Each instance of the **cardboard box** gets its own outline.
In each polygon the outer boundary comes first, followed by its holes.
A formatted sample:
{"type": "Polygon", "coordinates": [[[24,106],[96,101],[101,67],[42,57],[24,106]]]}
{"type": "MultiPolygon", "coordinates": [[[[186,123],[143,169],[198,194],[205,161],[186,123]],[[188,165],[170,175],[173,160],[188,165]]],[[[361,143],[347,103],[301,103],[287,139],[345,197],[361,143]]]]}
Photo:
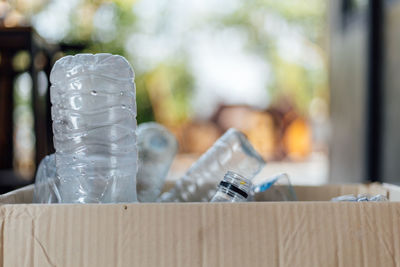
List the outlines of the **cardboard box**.
{"type": "Polygon", "coordinates": [[[32,185],[0,197],[0,216],[0,266],[14,267],[79,266],[92,266],[189,267],[238,266],[242,267],[265,266],[275,267],[314,266],[377,266],[381,267],[400,266],[400,204],[392,201],[400,200],[400,190],[394,186],[373,184],[369,186],[363,185],[338,185],[315,187],[295,187],[300,202],[205,203],[201,203],[70,205],[64,204],[50,205],[28,204],[32,199],[32,185]],[[333,197],[351,193],[380,193],[388,196],[391,202],[335,203],[326,201],[333,197]]]}

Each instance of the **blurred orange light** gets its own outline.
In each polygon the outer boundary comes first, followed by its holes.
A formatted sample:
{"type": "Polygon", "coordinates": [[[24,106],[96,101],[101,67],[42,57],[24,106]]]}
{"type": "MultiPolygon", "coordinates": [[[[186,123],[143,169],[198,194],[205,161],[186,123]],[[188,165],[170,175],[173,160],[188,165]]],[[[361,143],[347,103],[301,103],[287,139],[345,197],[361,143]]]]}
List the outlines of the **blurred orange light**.
{"type": "Polygon", "coordinates": [[[284,133],[283,142],[286,151],[289,157],[294,160],[298,160],[303,159],[309,155],[311,151],[312,147],[311,129],[308,123],[304,119],[300,118],[296,118],[288,127],[284,133]]]}

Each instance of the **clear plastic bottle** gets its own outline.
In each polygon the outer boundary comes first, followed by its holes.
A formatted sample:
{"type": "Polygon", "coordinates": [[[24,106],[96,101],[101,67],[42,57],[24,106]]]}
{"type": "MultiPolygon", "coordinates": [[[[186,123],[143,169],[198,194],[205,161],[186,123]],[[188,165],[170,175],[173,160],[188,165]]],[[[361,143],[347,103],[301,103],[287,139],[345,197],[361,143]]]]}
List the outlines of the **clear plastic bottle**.
{"type": "Polygon", "coordinates": [[[240,132],[235,129],[231,128],[213,144],[213,146],[198,159],[190,168],[182,178],[178,180],[173,188],[160,196],[159,201],[164,202],[208,202],[215,194],[217,185],[219,181],[219,177],[223,177],[227,171],[232,171],[251,179],[262,169],[265,163],[261,156],[255,150],[245,136],[240,132]]]}
{"type": "Polygon", "coordinates": [[[211,202],[243,202],[247,201],[248,197],[249,197],[252,185],[252,182],[244,177],[234,172],[228,171],[225,175],[223,179],[219,184],[217,192],[211,200],[211,202]]]}
{"type": "Polygon", "coordinates": [[[281,173],[269,178],[262,182],[258,184],[253,186],[249,200],[262,201],[297,201],[297,197],[294,189],[291,184],[289,175],[285,173],[281,173]]]}
{"type": "Polygon", "coordinates": [[[129,63],[123,57],[109,54],[79,54],[74,56],[67,56],[62,58],[55,63],[50,75],[53,128],[56,153],[56,160],[57,178],[59,183],[60,203],[93,203],[132,202],[137,201],[136,190],[137,157],[136,134],[136,109],[134,73],[129,63]]]}
{"type": "Polygon", "coordinates": [[[336,202],[347,202],[345,201],[352,202],[363,202],[367,201],[378,202],[388,201],[387,197],[383,195],[378,194],[378,195],[363,194],[359,194],[356,196],[352,194],[348,195],[344,195],[332,198],[331,201],[336,202]]]}
{"type": "Polygon", "coordinates": [[[170,167],[178,149],[178,144],[174,135],[163,126],[154,122],[150,122],[148,123],[143,123],[138,126],[137,132],[139,156],[139,164],[137,178],[137,194],[139,202],[154,202],[160,194],[170,167]]]}
{"type": "Polygon", "coordinates": [[[56,173],[55,158],[55,154],[51,154],[43,158],[40,163],[36,173],[34,190],[33,203],[57,203],[59,198],[58,191],[56,183],[56,173]]]}

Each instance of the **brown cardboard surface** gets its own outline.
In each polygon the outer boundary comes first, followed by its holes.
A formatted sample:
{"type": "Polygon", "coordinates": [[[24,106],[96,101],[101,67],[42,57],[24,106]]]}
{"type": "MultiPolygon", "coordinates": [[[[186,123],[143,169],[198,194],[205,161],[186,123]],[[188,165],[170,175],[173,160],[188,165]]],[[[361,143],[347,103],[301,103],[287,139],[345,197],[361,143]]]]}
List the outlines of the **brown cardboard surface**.
{"type": "Polygon", "coordinates": [[[333,203],[327,202],[291,203],[208,204],[145,204],[113,205],[3,205],[0,210],[2,216],[3,266],[188,266],[399,266],[400,252],[400,205],[396,203],[333,203]]]}
{"type": "MultiPolygon", "coordinates": [[[[58,266],[114,266],[118,267],[133,266],[197,267],[228,266],[270,266],[274,267],[315,266],[400,266],[400,203],[394,202],[335,203],[329,202],[252,202],[248,203],[176,203],[85,205],[70,205],[6,204],[0,205],[0,266],[31,266],[35,267],[58,266]]],[[[352,187],[356,192],[346,186],[316,187],[312,190],[308,187],[296,187],[303,201],[312,195],[327,199],[334,193],[356,193],[365,190],[382,190],[382,186],[375,185],[364,187],[352,187]]],[[[13,195],[24,194],[24,197],[13,196],[16,201],[28,200],[27,188],[13,195]]],[[[0,201],[11,201],[10,195],[1,197],[0,201]]]]}
{"type": "Polygon", "coordinates": [[[17,190],[1,195],[0,196],[0,203],[2,203],[7,204],[7,203],[11,204],[32,203],[33,197],[33,193],[34,185],[28,185],[17,190]]]}

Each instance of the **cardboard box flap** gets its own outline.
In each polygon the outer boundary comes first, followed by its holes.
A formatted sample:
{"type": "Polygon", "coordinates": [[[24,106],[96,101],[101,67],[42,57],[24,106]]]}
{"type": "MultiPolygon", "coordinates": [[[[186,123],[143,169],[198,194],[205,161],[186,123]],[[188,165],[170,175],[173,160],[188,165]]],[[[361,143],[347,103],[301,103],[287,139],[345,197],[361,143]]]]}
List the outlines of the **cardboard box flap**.
{"type": "Polygon", "coordinates": [[[0,195],[0,203],[10,204],[31,203],[32,203],[33,199],[34,185],[32,184],[10,192],[2,195],[0,195]]]}
{"type": "MultiPolygon", "coordinates": [[[[367,184],[368,185],[360,184],[328,185],[318,186],[293,186],[298,201],[330,201],[332,198],[344,195],[352,194],[356,195],[361,194],[370,194],[374,195],[379,194],[384,195],[388,197],[388,189],[377,183],[367,184]]],[[[257,194],[255,198],[258,201],[270,201],[276,199],[280,199],[276,192],[276,191],[280,191],[280,193],[287,193],[287,186],[276,186],[276,190],[270,189],[264,192],[257,194]]]]}
{"type": "Polygon", "coordinates": [[[258,203],[228,203],[157,204],[73,205],[0,205],[1,222],[2,260],[3,266],[25,267],[68,266],[113,266],[117,267],[128,266],[182,266],[206,267],[219,266],[291,266],[399,266],[400,258],[400,205],[396,203],[350,203],[308,202],[258,203]]]}
{"type": "Polygon", "coordinates": [[[400,201],[400,187],[395,185],[389,184],[384,183],[383,186],[388,192],[388,194],[390,201],[400,201]]]}
{"type": "MultiPolygon", "coordinates": [[[[334,197],[349,194],[358,194],[367,193],[375,195],[380,194],[387,196],[392,201],[400,201],[400,190],[398,186],[387,185],[383,186],[377,183],[367,185],[359,184],[333,185],[315,186],[293,186],[295,192],[299,201],[329,201],[334,197]],[[393,192],[390,195],[389,192],[393,192]]],[[[27,203],[32,203],[33,195],[34,185],[30,185],[0,196],[0,203],[14,204],[27,203]]],[[[271,191],[268,190],[262,193],[256,195],[256,201],[268,201],[275,198],[277,196],[271,191]]]]}

